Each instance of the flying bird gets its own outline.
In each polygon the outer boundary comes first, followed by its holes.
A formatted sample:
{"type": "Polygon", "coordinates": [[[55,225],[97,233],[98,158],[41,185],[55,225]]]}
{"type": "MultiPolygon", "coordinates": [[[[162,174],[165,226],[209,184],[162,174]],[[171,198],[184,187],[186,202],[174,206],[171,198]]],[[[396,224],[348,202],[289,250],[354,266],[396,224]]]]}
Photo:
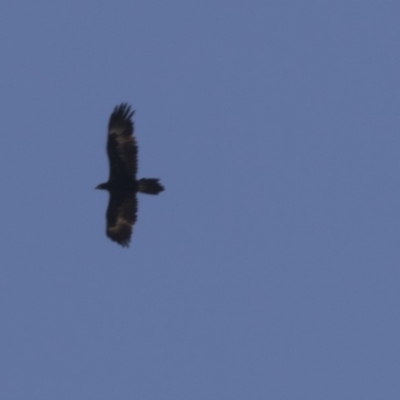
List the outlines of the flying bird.
{"type": "Polygon", "coordinates": [[[128,247],[131,239],[132,232],[132,228],[137,219],[137,211],[138,207],[137,198],[137,192],[148,194],[157,195],[165,189],[157,178],[144,178],[137,180],[136,178],[138,166],[138,148],[134,132],[134,125],[132,118],[134,112],[128,104],[123,103],[116,107],[110,117],[108,127],[107,152],[109,160],[110,173],[108,181],[97,186],[96,189],[108,190],[109,194],[109,202],[106,214],[106,233],[109,238],[124,247],[128,247]]]}

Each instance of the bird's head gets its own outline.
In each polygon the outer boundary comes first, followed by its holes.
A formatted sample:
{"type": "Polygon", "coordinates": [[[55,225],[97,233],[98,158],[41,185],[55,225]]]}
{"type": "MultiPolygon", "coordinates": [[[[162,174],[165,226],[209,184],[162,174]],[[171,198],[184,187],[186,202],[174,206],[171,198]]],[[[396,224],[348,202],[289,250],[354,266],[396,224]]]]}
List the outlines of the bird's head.
{"type": "Polygon", "coordinates": [[[107,190],[109,189],[108,184],[109,183],[102,183],[95,187],[95,189],[107,190]]]}

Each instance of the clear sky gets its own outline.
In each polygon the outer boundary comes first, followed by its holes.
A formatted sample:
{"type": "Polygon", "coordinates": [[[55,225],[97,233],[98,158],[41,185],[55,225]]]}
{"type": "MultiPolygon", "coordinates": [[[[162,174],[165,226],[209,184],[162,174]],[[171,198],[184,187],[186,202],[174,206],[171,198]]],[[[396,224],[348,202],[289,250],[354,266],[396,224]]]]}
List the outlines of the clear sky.
{"type": "Polygon", "coordinates": [[[0,16],[0,116],[2,123],[0,154],[1,187],[0,344],[0,398],[6,400],[292,400],[400,399],[400,223],[399,138],[400,5],[399,1],[212,1],[3,1],[0,16]],[[134,107],[139,153],[139,177],[160,177],[167,190],[157,197],[140,195],[138,220],[130,249],[123,249],[105,237],[107,193],[93,190],[96,185],[107,180],[106,127],[111,110],[122,101],[134,107]]]}

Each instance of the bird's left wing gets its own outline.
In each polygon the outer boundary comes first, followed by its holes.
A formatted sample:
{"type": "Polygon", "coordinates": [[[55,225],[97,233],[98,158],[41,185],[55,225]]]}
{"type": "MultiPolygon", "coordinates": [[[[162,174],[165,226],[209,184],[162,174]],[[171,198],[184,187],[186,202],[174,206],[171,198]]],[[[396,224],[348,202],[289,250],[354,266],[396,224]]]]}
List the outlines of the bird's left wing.
{"type": "Polygon", "coordinates": [[[118,179],[123,176],[133,179],[136,179],[138,159],[138,149],[136,140],[134,136],[134,125],[132,119],[134,112],[127,103],[123,103],[115,108],[110,117],[108,128],[107,152],[109,157],[110,167],[110,180],[118,179]]]}

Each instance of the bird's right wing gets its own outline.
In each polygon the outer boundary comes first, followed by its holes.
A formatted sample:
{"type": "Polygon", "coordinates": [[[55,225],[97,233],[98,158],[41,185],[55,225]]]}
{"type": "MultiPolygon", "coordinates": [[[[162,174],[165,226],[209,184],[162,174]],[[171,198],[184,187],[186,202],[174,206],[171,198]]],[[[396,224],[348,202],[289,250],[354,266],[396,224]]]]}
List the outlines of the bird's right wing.
{"type": "Polygon", "coordinates": [[[107,227],[106,232],[108,237],[112,240],[118,243],[124,247],[128,247],[129,245],[132,233],[132,228],[137,219],[137,202],[136,193],[132,192],[123,194],[111,191],[110,192],[110,198],[106,216],[107,220],[107,227]]]}

